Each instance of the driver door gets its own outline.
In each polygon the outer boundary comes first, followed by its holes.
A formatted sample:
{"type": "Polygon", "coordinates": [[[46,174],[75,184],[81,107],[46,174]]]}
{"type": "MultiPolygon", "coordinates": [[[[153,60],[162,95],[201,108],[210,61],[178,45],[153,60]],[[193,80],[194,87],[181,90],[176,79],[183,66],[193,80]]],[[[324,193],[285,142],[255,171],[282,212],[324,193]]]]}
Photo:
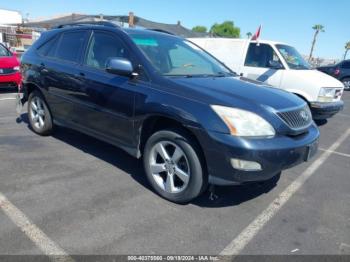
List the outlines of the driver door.
{"type": "Polygon", "coordinates": [[[250,43],[247,53],[242,73],[243,76],[253,80],[256,80],[270,85],[279,88],[283,77],[284,69],[283,65],[278,56],[271,46],[268,44],[264,44],[250,43]]]}

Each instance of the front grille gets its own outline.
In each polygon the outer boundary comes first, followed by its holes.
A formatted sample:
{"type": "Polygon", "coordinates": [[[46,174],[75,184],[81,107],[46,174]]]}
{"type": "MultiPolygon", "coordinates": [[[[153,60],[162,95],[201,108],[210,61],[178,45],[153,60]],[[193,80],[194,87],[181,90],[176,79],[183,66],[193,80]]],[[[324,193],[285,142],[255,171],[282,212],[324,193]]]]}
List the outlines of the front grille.
{"type": "Polygon", "coordinates": [[[291,128],[297,130],[301,129],[306,128],[311,125],[312,121],[312,114],[307,104],[305,107],[288,111],[280,112],[276,114],[291,128]]]}
{"type": "Polygon", "coordinates": [[[0,75],[5,75],[12,74],[16,72],[13,68],[0,68],[0,75]]]}
{"type": "Polygon", "coordinates": [[[3,88],[13,88],[17,87],[17,84],[14,82],[0,82],[0,87],[3,88]]]}

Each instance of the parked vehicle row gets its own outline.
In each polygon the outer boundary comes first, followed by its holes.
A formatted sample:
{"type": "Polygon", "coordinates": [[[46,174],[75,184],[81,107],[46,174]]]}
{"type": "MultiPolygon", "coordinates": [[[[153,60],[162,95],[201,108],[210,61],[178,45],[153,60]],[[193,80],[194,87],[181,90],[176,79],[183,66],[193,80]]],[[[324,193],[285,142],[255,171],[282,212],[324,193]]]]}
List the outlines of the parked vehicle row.
{"type": "Polygon", "coordinates": [[[12,88],[16,89],[20,86],[21,82],[20,65],[19,61],[17,58],[16,53],[12,53],[9,49],[2,44],[0,42],[0,89],[3,88],[12,88]]]}
{"type": "Polygon", "coordinates": [[[316,70],[312,70],[309,65],[298,52],[295,48],[287,44],[265,40],[253,41],[242,39],[202,38],[194,38],[190,40],[206,50],[227,65],[227,66],[240,75],[250,79],[260,81],[272,86],[288,91],[297,95],[307,102],[311,109],[312,113],[314,119],[325,119],[331,117],[343,108],[343,102],[341,99],[344,87],[342,83],[334,78],[320,72],[316,70]]]}
{"type": "Polygon", "coordinates": [[[318,67],[318,70],[323,72],[336,78],[341,81],[344,85],[344,89],[346,90],[350,90],[350,60],[344,60],[334,65],[318,67]]]}
{"type": "Polygon", "coordinates": [[[190,41],[170,35],[149,30],[122,29],[112,24],[68,25],[46,32],[22,57],[24,97],[22,103],[28,101],[28,110],[30,125],[35,132],[41,135],[49,135],[56,124],[69,127],[120,147],[136,158],[143,157],[144,167],[148,180],[157,193],[168,200],[181,203],[192,200],[203,192],[208,184],[221,185],[242,184],[246,182],[267,180],[277,175],[283,170],[310,159],[317,150],[319,131],[314,123],[307,103],[302,99],[289,93],[237,75],[219,61],[190,41]]]}

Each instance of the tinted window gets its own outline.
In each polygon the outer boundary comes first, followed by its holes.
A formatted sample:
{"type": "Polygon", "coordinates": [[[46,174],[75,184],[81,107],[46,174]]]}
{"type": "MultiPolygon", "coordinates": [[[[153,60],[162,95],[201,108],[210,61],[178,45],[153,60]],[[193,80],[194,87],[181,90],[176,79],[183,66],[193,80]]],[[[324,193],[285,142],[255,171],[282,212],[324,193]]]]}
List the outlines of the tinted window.
{"type": "Polygon", "coordinates": [[[117,57],[126,58],[130,59],[129,54],[125,46],[119,38],[110,34],[101,32],[95,32],[92,37],[87,55],[86,61],[86,65],[101,69],[106,69],[106,63],[109,58],[117,57]]]}
{"type": "Polygon", "coordinates": [[[86,34],[88,34],[84,31],[78,31],[76,32],[71,32],[63,33],[60,40],[59,45],[57,49],[55,57],[59,58],[60,59],[72,62],[78,62],[86,39],[86,34]]]}
{"type": "Polygon", "coordinates": [[[344,61],[341,66],[341,68],[348,69],[350,69],[350,61],[344,61]]]}
{"type": "Polygon", "coordinates": [[[3,56],[11,56],[11,54],[5,47],[0,44],[0,57],[3,56]]]}
{"type": "Polygon", "coordinates": [[[48,41],[42,45],[38,48],[38,53],[43,56],[54,56],[57,45],[58,44],[57,37],[54,37],[54,38],[48,41]]]}
{"type": "Polygon", "coordinates": [[[273,61],[280,62],[280,61],[277,55],[272,48],[272,47],[266,44],[262,44],[258,45],[255,43],[251,43],[248,50],[247,56],[245,62],[245,66],[258,67],[262,67],[266,68],[270,67],[269,65],[269,61],[273,61]]]}

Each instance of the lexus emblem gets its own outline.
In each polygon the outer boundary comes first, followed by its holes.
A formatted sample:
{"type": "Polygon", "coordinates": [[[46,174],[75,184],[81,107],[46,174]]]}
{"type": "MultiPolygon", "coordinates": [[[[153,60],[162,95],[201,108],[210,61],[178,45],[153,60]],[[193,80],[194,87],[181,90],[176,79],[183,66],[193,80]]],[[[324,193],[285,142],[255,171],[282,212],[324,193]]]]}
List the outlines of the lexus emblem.
{"type": "Polygon", "coordinates": [[[309,117],[306,111],[302,110],[300,113],[300,117],[305,121],[308,121],[309,119],[309,117]]]}

